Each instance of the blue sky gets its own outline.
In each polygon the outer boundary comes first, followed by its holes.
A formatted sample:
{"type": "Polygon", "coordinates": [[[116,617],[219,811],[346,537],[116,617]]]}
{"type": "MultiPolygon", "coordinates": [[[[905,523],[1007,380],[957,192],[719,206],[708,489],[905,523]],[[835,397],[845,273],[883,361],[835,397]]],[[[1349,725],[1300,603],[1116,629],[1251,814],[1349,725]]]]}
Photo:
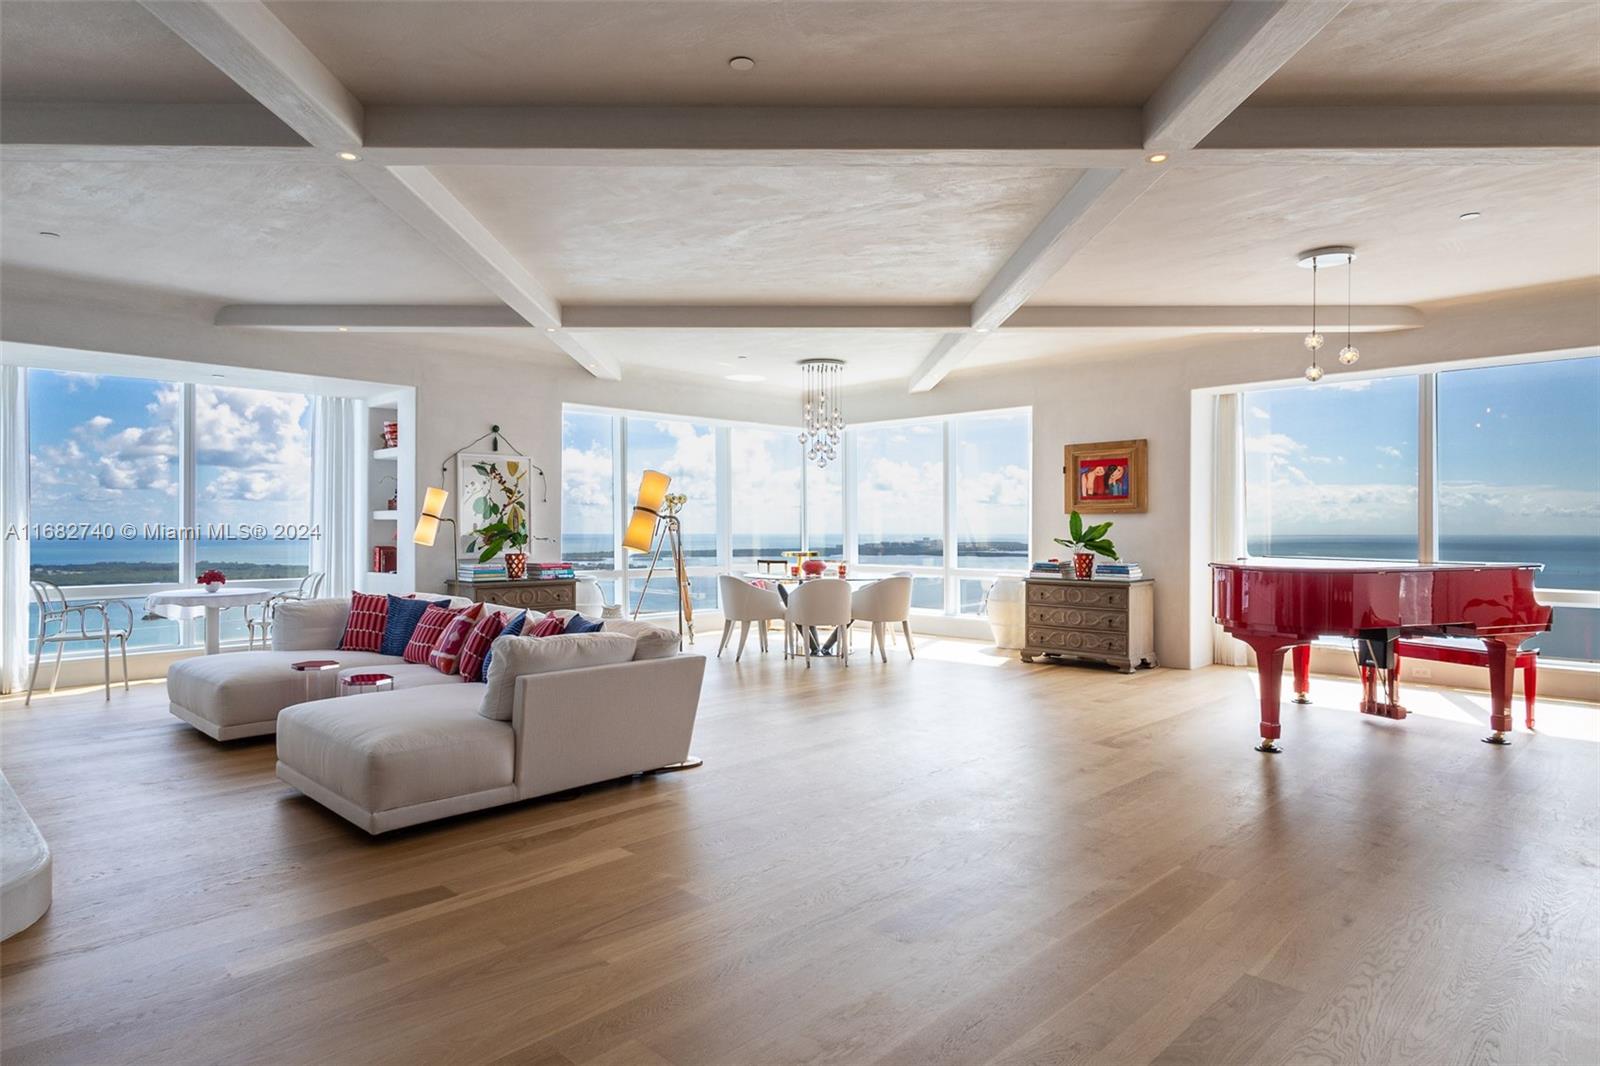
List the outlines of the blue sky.
{"type": "MultiPolygon", "coordinates": [[[[31,471],[31,517],[34,522],[178,523],[177,453],[182,387],[174,383],[99,375],[30,370],[28,376],[31,471]]],[[[197,520],[201,523],[303,523],[309,519],[311,416],[309,397],[298,394],[201,386],[196,387],[197,520]]]]}
{"type": "MultiPolygon", "coordinates": [[[[1600,359],[1592,358],[1445,372],[1438,379],[1439,508],[1441,534],[1594,534],[1600,531],[1600,359]]],[[[1417,378],[1370,378],[1342,383],[1332,374],[1316,385],[1248,392],[1244,397],[1247,474],[1247,506],[1251,536],[1352,534],[1411,535],[1416,534],[1417,378]]]]}

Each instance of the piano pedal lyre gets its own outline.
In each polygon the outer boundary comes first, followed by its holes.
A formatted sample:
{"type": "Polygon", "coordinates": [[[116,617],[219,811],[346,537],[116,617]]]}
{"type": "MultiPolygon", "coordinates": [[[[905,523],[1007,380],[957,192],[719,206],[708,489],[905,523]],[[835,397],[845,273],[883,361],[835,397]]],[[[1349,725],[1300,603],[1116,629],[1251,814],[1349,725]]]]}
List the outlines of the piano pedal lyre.
{"type": "Polygon", "coordinates": [[[1360,713],[1397,720],[1404,720],[1409,712],[1397,701],[1396,684],[1393,669],[1386,669],[1363,663],[1360,668],[1363,695],[1359,707],[1360,713]],[[1378,698],[1379,675],[1381,675],[1383,700],[1378,698]]]}

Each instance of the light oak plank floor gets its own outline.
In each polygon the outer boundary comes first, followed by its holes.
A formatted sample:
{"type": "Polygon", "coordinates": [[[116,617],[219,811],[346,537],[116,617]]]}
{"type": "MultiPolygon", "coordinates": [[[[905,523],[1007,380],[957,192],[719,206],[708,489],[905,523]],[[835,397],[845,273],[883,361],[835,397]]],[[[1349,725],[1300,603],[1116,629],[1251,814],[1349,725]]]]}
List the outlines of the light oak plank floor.
{"type": "Polygon", "coordinates": [[[1253,674],[1226,668],[1122,674],[1017,661],[967,642],[924,641],[917,660],[785,663],[780,653],[711,660],[695,746],[703,769],[621,782],[372,839],[276,781],[271,739],[217,745],[167,715],[162,685],[0,703],[3,768],[55,851],[55,907],[39,924],[0,947],[0,1055],[6,1063],[491,1063],[570,1064],[983,1063],[1595,1063],[1600,1053],[1600,708],[1546,703],[1548,729],[1500,750],[1482,744],[1481,698],[1412,688],[1407,702],[1440,710],[1396,723],[1356,715],[1353,684],[1319,679],[1316,707],[1285,706],[1285,755],[1256,754],[1253,674]]]}

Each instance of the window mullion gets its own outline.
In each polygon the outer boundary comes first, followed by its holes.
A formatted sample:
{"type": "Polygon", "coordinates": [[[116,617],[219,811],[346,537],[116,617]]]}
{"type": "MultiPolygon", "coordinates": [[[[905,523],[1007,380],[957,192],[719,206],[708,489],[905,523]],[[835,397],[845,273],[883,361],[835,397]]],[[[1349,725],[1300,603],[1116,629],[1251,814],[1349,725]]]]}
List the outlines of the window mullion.
{"type": "MultiPolygon", "coordinates": [[[[196,528],[197,512],[196,501],[197,495],[196,387],[192,382],[181,385],[178,458],[179,524],[182,534],[179,539],[179,585],[187,585],[194,581],[197,573],[197,541],[190,533],[196,528]]],[[[203,624],[200,620],[190,619],[180,624],[180,644],[192,645],[198,642],[203,624]]]]}
{"type": "Polygon", "coordinates": [[[957,562],[957,549],[955,541],[957,525],[956,506],[956,475],[952,452],[952,418],[940,419],[943,454],[943,531],[944,613],[950,616],[959,612],[958,583],[955,574],[957,562]]]}
{"type": "Polygon", "coordinates": [[[842,554],[851,567],[857,566],[858,559],[857,499],[856,495],[857,439],[856,430],[847,427],[843,437],[844,451],[841,472],[841,512],[843,531],[842,554]]]}
{"type": "Polygon", "coordinates": [[[1438,521],[1437,373],[1426,373],[1419,376],[1418,399],[1418,455],[1417,484],[1418,560],[1423,563],[1433,563],[1439,559],[1438,521]]]}

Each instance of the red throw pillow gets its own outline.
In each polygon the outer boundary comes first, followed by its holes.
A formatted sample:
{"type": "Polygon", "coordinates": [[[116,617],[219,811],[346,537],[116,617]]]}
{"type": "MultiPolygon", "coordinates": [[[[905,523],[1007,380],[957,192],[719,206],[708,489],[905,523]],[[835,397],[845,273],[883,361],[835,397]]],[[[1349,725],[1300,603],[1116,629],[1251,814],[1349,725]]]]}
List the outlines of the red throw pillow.
{"type": "Polygon", "coordinates": [[[431,604],[424,612],[403,651],[404,662],[423,664],[427,662],[429,654],[451,620],[465,611],[461,608],[447,608],[431,604]]]}
{"type": "Polygon", "coordinates": [[[484,614],[472,628],[460,652],[459,671],[463,679],[470,682],[482,679],[482,668],[489,649],[508,622],[507,616],[495,610],[484,614]]]}
{"type": "Polygon", "coordinates": [[[564,633],[565,624],[564,620],[551,613],[543,618],[530,629],[524,628],[523,636],[542,637],[558,635],[564,633]]]}
{"type": "Polygon", "coordinates": [[[470,610],[457,615],[451,619],[436,641],[428,656],[428,664],[439,672],[452,675],[456,673],[460,653],[477,622],[470,610]]]}
{"type": "Polygon", "coordinates": [[[387,609],[388,599],[386,595],[371,595],[354,592],[351,599],[351,606],[346,629],[340,640],[339,649],[344,650],[378,652],[380,648],[387,619],[387,609]]]}

